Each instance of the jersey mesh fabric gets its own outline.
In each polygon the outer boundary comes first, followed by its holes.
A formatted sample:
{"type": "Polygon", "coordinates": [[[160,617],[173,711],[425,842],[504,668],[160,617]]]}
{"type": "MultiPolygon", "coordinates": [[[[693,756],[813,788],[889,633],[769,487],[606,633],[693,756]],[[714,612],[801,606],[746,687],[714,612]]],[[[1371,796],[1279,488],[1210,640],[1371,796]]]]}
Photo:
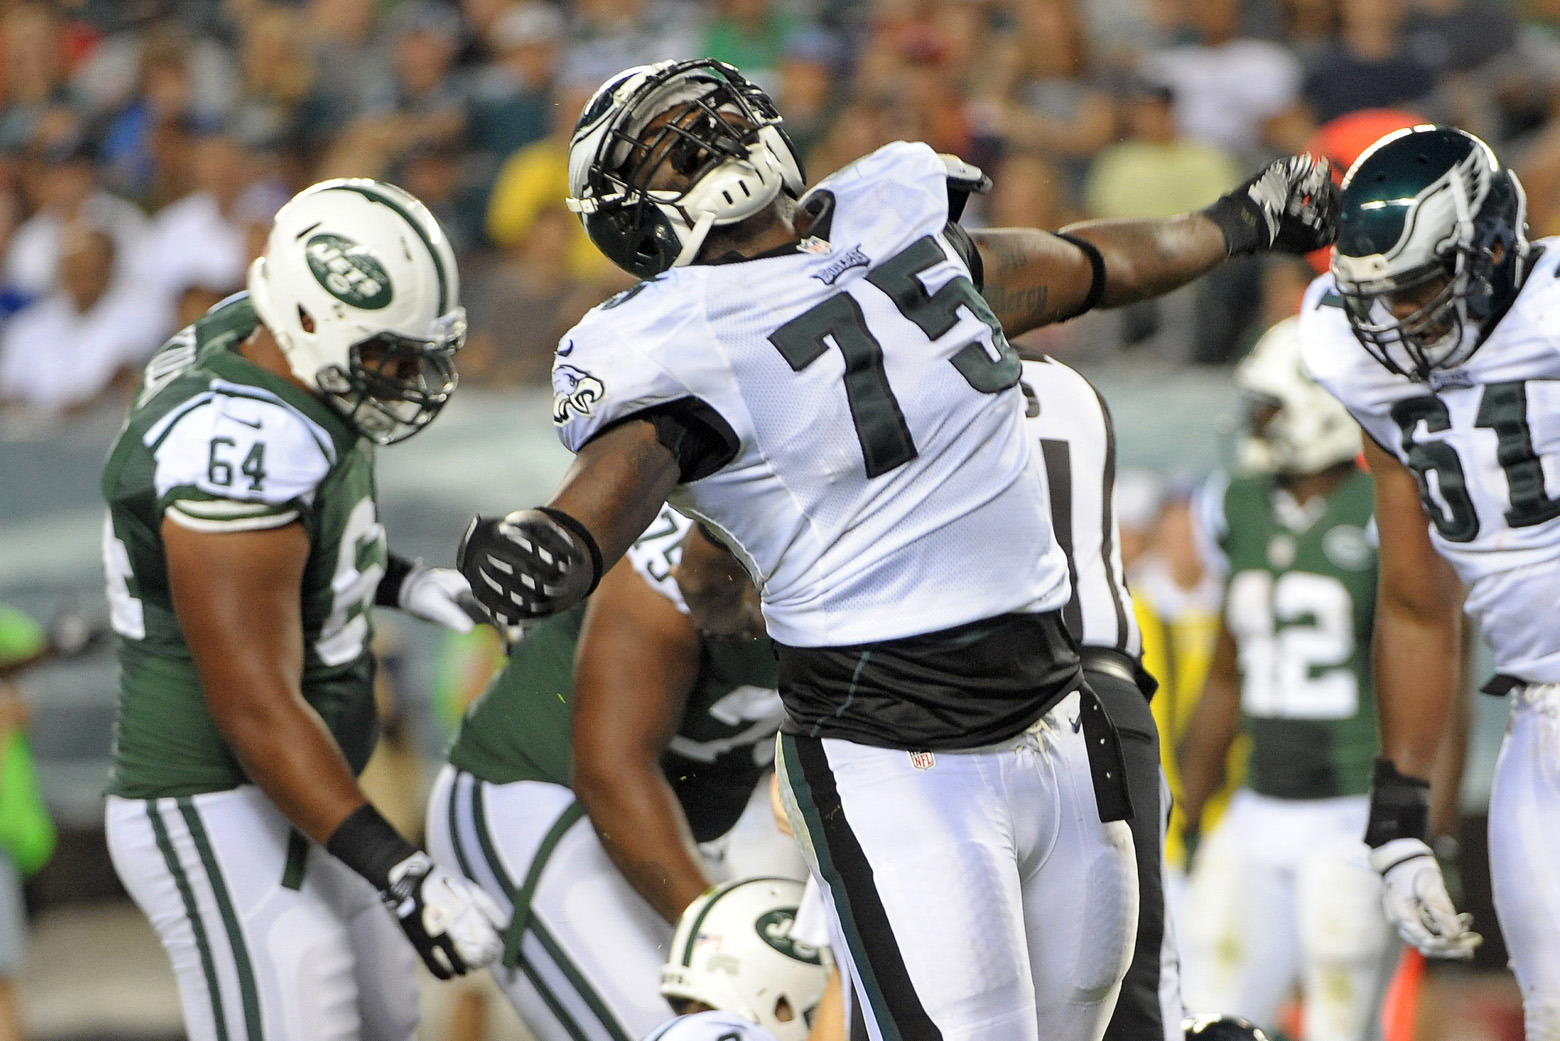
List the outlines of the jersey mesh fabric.
{"type": "Polygon", "coordinates": [[[1246,786],[1260,795],[1286,799],[1315,799],[1366,793],[1378,742],[1370,652],[1375,600],[1377,556],[1370,535],[1374,496],[1370,475],[1355,471],[1327,495],[1325,512],[1300,532],[1285,524],[1275,503],[1278,492],[1271,477],[1248,477],[1231,480],[1224,498],[1225,535],[1222,546],[1231,565],[1226,590],[1226,623],[1238,643],[1243,730],[1252,739],[1246,786]],[[1352,707],[1338,705],[1335,693],[1353,687],[1352,707]],[[1260,603],[1234,591],[1249,588],[1260,603]],[[1336,642],[1320,643],[1321,633],[1331,633],[1336,642]]]}
{"type": "Polygon", "coordinates": [[[591,312],[568,336],[555,375],[563,443],[577,451],[601,426],[660,402],[696,396],[725,418],[741,441],[738,454],[721,472],[679,488],[672,502],[724,531],[759,576],[770,636],[794,647],[838,647],[920,635],[1007,613],[1055,610],[1067,600],[1066,565],[1051,533],[1045,488],[1022,427],[1023,402],[1015,381],[983,391],[952,365],[952,357],[973,348],[995,369],[999,356],[979,298],[951,307],[905,304],[915,293],[892,296],[872,279],[891,261],[922,260],[912,276],[929,296],[961,280],[950,292],[974,297],[967,267],[941,240],[948,215],[945,166],[927,146],[900,143],[886,147],[819,184],[836,199],[826,243],[748,261],[672,269],[620,303],[591,312]],[[602,388],[582,409],[568,407],[587,377],[602,388]],[[869,451],[884,463],[869,476],[869,451]]]}
{"type": "Polygon", "coordinates": [[[132,798],[184,796],[234,787],[247,779],[209,713],[202,688],[173,608],[161,535],[162,516],[173,502],[193,500],[295,514],[312,544],[300,588],[305,654],[301,693],[325,722],[354,770],[365,765],[378,735],[372,689],[373,661],[367,648],[373,631],[367,605],[386,558],[384,535],[374,516],[372,454],[346,423],[318,399],[245,360],[236,350],[257,322],[246,298],[226,302],[172,339],[154,358],[105,469],[103,491],[109,505],[105,552],[121,670],[110,793],[132,798]],[[251,393],[264,399],[265,419],[245,451],[251,463],[225,455],[237,438],[205,437],[194,443],[178,435],[183,424],[211,423],[210,410],[221,412],[225,430],[239,414],[223,402],[251,403],[251,393]],[[219,499],[206,478],[231,480],[229,499],[219,499]],[[165,479],[169,473],[206,475],[190,484],[165,479]],[[318,474],[314,486],[302,489],[295,479],[299,473],[318,474]],[[329,444],[319,444],[315,432],[324,431],[329,444]],[[293,451],[306,452],[305,459],[286,458],[293,451]],[[271,474],[284,490],[272,492],[271,474]]]}
{"type": "Polygon", "coordinates": [[[1552,317],[1560,302],[1560,239],[1543,239],[1534,244],[1541,252],[1515,301],[1474,354],[1459,369],[1437,373],[1429,386],[1391,373],[1372,359],[1352,335],[1330,275],[1317,279],[1305,295],[1300,328],[1303,358],[1312,375],[1349,409],[1369,435],[1430,485],[1425,515],[1441,522],[1430,526],[1431,543],[1456,569],[1467,593],[1464,605],[1493,649],[1497,671],[1536,683],[1560,682],[1560,598],[1555,595],[1556,576],[1560,573],[1560,338],[1552,317]]]}

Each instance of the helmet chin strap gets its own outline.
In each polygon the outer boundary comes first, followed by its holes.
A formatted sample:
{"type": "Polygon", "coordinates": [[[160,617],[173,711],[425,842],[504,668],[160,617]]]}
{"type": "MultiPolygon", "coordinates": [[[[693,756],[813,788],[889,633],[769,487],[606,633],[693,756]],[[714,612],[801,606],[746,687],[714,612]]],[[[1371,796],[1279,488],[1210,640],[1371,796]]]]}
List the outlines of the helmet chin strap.
{"type": "Polygon", "coordinates": [[[699,216],[684,241],[683,247],[672,263],[672,267],[686,266],[695,259],[716,219],[713,213],[706,211],[699,216]]]}

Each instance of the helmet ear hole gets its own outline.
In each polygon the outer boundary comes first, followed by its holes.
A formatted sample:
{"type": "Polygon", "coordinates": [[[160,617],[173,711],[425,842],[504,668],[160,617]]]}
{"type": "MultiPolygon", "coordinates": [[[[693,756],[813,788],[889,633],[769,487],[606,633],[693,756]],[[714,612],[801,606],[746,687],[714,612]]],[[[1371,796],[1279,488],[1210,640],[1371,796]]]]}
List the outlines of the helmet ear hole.
{"type": "Polygon", "coordinates": [[[316,327],[314,320],[300,303],[297,308],[300,325],[306,333],[313,333],[316,327]]]}

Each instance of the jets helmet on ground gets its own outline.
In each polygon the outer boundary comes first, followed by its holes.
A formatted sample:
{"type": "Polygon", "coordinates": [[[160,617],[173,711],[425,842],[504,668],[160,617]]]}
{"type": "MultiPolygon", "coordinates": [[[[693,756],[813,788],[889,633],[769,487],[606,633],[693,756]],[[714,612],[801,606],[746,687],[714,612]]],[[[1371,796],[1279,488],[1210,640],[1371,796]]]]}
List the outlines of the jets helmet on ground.
{"type": "Polygon", "coordinates": [[[1331,267],[1351,325],[1362,344],[1388,370],[1425,382],[1433,369],[1457,367],[1474,352],[1520,288],[1528,254],[1524,192],[1519,182],[1482,140],[1454,127],[1418,126],[1389,134],[1361,156],[1345,180],[1340,228],[1331,267]]]}
{"type": "Polygon", "coordinates": [[[806,182],[802,167],[771,98],[729,64],[710,59],[661,62],[627,69],[604,84],[586,105],[572,135],[569,156],[570,209],[579,214],[591,239],[614,264],[645,279],[694,260],[711,227],[736,223],[758,213],[784,191],[799,198],[806,182]],[[670,118],[650,129],[653,120],[670,111],[670,118]]]}
{"type": "Polygon", "coordinates": [[[1201,1015],[1188,1018],[1182,1024],[1186,1041],[1268,1041],[1268,1037],[1263,1031],[1244,1019],[1234,1016],[1212,1015],[1201,1015]]]}
{"type": "Polygon", "coordinates": [[[1335,465],[1354,459],[1361,450],[1360,429],[1343,405],[1309,376],[1302,362],[1297,317],[1278,322],[1264,334],[1235,370],[1234,381],[1247,403],[1249,428],[1240,445],[1240,462],[1246,469],[1290,475],[1319,473],[1335,465]]]}
{"type": "Polygon", "coordinates": [[[438,222],[420,201],[393,185],[369,179],[338,179],[319,183],[298,194],[277,213],[264,254],[252,262],[247,285],[255,312],[276,339],[297,378],[316,390],[364,435],[379,444],[398,442],[421,429],[442,409],[457,382],[452,356],[464,342],[466,326],[454,254],[438,222]]]}
{"type": "Polygon", "coordinates": [[[701,1002],[711,1008],[738,1015],[773,1032],[780,1041],[804,1041],[827,981],[830,963],[827,951],[790,939],[790,932],[804,887],[799,882],[778,878],[749,878],[711,887],[683,913],[672,942],[671,953],[662,970],[661,993],[669,999],[701,1002]]]}

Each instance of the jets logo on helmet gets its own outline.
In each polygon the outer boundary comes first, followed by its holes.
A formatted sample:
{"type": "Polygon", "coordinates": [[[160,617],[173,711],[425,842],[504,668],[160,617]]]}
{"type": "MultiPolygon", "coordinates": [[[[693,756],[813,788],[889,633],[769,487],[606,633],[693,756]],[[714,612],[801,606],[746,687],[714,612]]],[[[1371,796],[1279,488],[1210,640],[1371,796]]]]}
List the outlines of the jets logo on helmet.
{"type": "Polygon", "coordinates": [[[439,413],[457,384],[453,356],[465,340],[466,326],[454,254],[438,222],[420,201],[393,185],[369,179],[337,179],[306,188],[278,212],[264,252],[249,268],[248,291],[257,315],[274,336],[296,377],[321,395],[363,435],[380,444],[390,444],[418,432],[439,413]]]}
{"type": "Polygon", "coordinates": [[[800,882],[778,878],[752,878],[729,882],[706,891],[683,914],[673,938],[671,953],[662,970],[661,994],[669,999],[699,1003],[735,1015],[770,1030],[781,1041],[804,1041],[817,1006],[822,997],[832,962],[823,950],[791,940],[789,934],[804,889],[800,882]]]}
{"type": "Polygon", "coordinates": [[[1418,126],[1387,135],[1361,156],[1345,179],[1339,232],[1331,268],[1350,323],[1361,344],[1388,370],[1427,382],[1433,370],[1453,368],[1468,360],[1514,297],[1525,274],[1529,249],[1525,226],[1525,195],[1516,177],[1481,139],[1453,127],[1418,126]]]}
{"type": "Polygon", "coordinates": [[[569,156],[570,208],[579,214],[590,238],[618,266],[642,279],[693,261],[712,227],[740,222],[763,210],[783,191],[797,198],[805,187],[805,174],[771,98],[730,65],[709,58],[634,67],[612,78],[587,102],[572,137],[569,156]]]}
{"type": "Polygon", "coordinates": [[[305,253],[310,269],[320,284],[344,303],[365,310],[384,308],[391,300],[393,290],[389,276],[372,254],[354,242],[335,234],[318,234],[308,240],[305,253]]]}

